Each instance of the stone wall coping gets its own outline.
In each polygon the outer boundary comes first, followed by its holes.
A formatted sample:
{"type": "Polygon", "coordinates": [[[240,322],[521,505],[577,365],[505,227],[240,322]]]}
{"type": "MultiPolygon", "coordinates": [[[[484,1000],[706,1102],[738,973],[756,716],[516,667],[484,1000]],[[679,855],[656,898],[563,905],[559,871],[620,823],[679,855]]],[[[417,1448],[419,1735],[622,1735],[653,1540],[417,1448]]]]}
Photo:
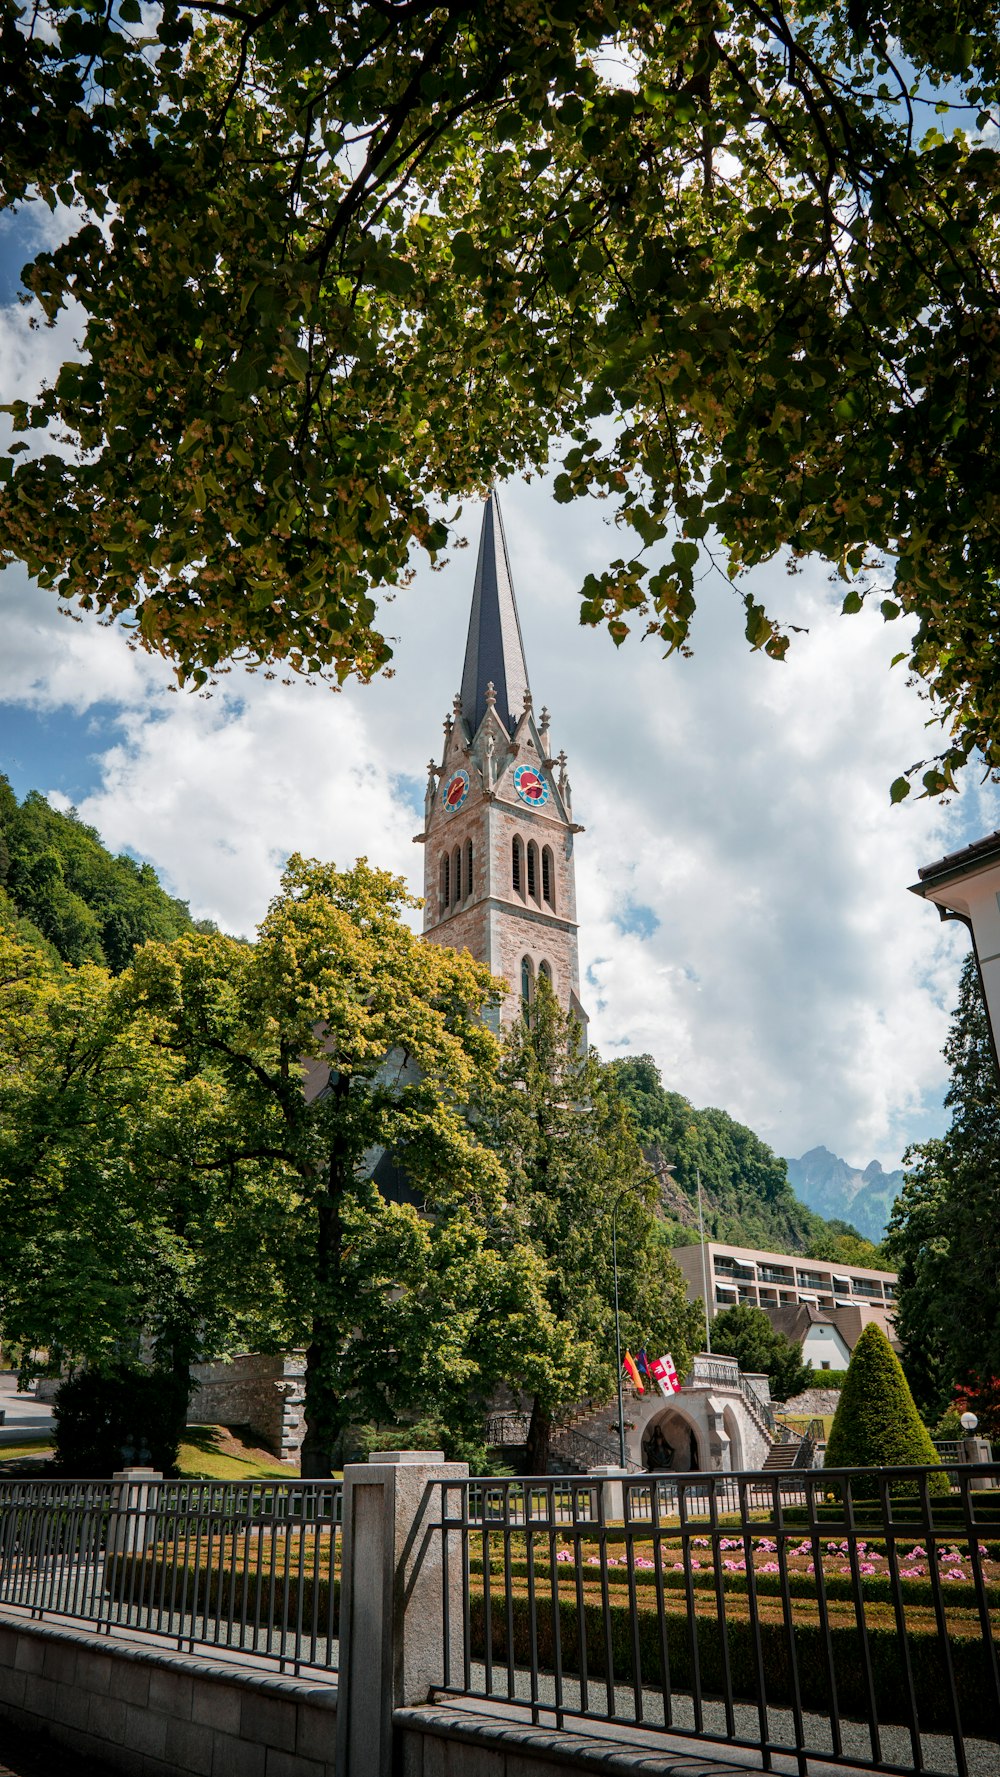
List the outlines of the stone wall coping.
{"type": "MultiPolygon", "coordinates": [[[[594,1773],[644,1774],[648,1777],[743,1777],[744,1772],[764,1770],[761,1750],[641,1728],[632,1736],[631,1724],[586,1722],[586,1731],[553,1728],[531,1722],[529,1708],[482,1701],[478,1708],[438,1703],[395,1709],[392,1722],[402,1732],[412,1732],[514,1754],[527,1754],[539,1761],[594,1773]]],[[[773,1754],[769,1770],[781,1777],[797,1777],[800,1768],[795,1756],[773,1754]]],[[[843,1767],[810,1757],[807,1762],[808,1777],[843,1777],[843,1767]]],[[[876,1772],[852,1766],[852,1777],[878,1777],[876,1772]]]]}
{"type": "Polygon", "coordinates": [[[335,1673],[326,1681],[284,1674],[227,1658],[221,1649],[222,1657],[213,1657],[205,1652],[190,1654],[178,1650],[137,1641],[118,1628],[111,1635],[99,1634],[75,1625],[38,1622],[6,1609],[0,1609],[0,1631],[10,1629],[25,1637],[80,1648],[126,1662],[184,1674],[194,1674],[225,1686],[236,1686],[336,1711],[338,1690],[335,1673]]]}

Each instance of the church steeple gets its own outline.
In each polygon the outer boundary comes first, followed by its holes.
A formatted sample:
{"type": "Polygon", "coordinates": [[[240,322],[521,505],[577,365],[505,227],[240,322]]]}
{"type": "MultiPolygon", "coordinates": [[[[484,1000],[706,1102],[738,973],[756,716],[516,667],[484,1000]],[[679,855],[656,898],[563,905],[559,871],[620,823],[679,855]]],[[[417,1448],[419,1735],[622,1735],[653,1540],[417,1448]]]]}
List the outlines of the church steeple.
{"type": "Polygon", "coordinates": [[[502,1013],[503,1022],[512,1022],[533,999],[539,977],[546,976],[561,1004],[584,1020],[579,991],[574,869],[574,836],[582,830],[572,817],[565,754],[551,758],[549,711],[534,712],[502,524],[496,497],[490,494],[484,513],[461,691],[445,721],[442,763],[430,763],[425,804],[425,830],[417,838],[426,846],[424,928],[427,940],[466,949],[510,984],[502,1013]]]}
{"type": "Polygon", "coordinates": [[[491,493],[485,505],[461,689],[462,712],[471,734],[476,734],[487,710],[487,687],[494,686],[496,711],[510,735],[519,721],[529,684],[517,609],[512,582],[501,515],[495,493],[491,493]]]}

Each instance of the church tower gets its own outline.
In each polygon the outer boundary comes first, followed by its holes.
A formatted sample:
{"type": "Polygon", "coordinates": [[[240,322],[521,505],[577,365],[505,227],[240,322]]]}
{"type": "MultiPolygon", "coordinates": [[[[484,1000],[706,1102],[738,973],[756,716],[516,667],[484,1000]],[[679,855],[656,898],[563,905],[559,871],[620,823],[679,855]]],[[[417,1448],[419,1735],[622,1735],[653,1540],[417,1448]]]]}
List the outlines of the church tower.
{"type": "Polygon", "coordinates": [[[509,1025],[533,997],[538,976],[546,974],[562,1007],[587,1022],[580,1002],[573,839],[583,829],[573,821],[565,752],[551,759],[548,710],[534,711],[497,495],[491,494],[485,505],[461,689],[445,722],[442,763],[429,762],[424,831],[417,840],[425,844],[424,931],[427,940],[466,950],[509,983],[510,991],[499,1014],[509,1025]]]}

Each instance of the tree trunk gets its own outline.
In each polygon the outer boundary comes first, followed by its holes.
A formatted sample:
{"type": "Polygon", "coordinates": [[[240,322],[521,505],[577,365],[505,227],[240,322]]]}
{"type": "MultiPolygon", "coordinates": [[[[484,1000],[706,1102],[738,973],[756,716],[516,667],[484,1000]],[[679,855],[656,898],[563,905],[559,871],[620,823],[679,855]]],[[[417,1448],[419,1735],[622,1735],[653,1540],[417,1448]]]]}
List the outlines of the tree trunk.
{"type": "Polygon", "coordinates": [[[305,1397],[304,1405],[306,1429],[301,1450],[301,1478],[306,1479],[330,1478],[334,1471],[337,1444],[343,1427],[339,1399],[326,1374],[328,1353],[331,1347],[331,1330],[318,1319],[314,1323],[314,1337],[306,1352],[305,1397]]]}
{"type": "MultiPolygon", "coordinates": [[[[302,1479],[323,1479],[333,1474],[338,1441],[344,1426],[344,1408],[337,1371],[345,1329],[342,1266],[343,1232],[341,1205],[348,1174],[346,1150],[336,1139],[329,1158],[325,1181],[318,1195],[315,1273],[315,1305],[311,1340],[306,1357],[304,1416],[307,1425],[301,1452],[302,1479]]],[[[345,1101],[350,1091],[350,1078],[340,1073],[332,1083],[336,1100],[345,1101]]]]}
{"type": "Polygon", "coordinates": [[[526,1467],[528,1476],[546,1476],[549,1470],[549,1456],[552,1427],[552,1417],[550,1411],[541,1404],[540,1397],[534,1397],[526,1447],[526,1467]]]}

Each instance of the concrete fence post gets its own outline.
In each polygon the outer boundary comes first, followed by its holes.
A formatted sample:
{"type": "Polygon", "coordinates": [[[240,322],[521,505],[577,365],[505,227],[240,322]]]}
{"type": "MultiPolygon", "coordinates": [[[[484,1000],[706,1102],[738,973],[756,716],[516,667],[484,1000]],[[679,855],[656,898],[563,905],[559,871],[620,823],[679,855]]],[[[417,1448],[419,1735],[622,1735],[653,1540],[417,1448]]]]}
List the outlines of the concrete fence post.
{"type": "Polygon", "coordinates": [[[428,1528],[440,1514],[441,1490],[430,1483],[467,1479],[467,1463],[446,1463],[441,1452],[380,1451],[366,1463],[346,1466],[344,1476],[336,1758],[336,1777],[392,1777],[392,1716],[395,1708],[425,1702],[434,1686],[443,1683],[446,1619],[453,1676],[461,1676],[463,1613],[461,1536],[450,1535],[428,1528]],[[448,1584],[446,1601],[444,1580],[446,1555],[448,1584]]]}
{"type": "Polygon", "coordinates": [[[117,1505],[110,1515],[108,1530],[107,1551],[109,1556],[121,1556],[144,1553],[154,1535],[154,1526],[159,1490],[156,1484],[163,1480],[162,1473],[151,1467],[127,1467],[114,1473],[113,1480],[120,1483],[117,1505]]]}

